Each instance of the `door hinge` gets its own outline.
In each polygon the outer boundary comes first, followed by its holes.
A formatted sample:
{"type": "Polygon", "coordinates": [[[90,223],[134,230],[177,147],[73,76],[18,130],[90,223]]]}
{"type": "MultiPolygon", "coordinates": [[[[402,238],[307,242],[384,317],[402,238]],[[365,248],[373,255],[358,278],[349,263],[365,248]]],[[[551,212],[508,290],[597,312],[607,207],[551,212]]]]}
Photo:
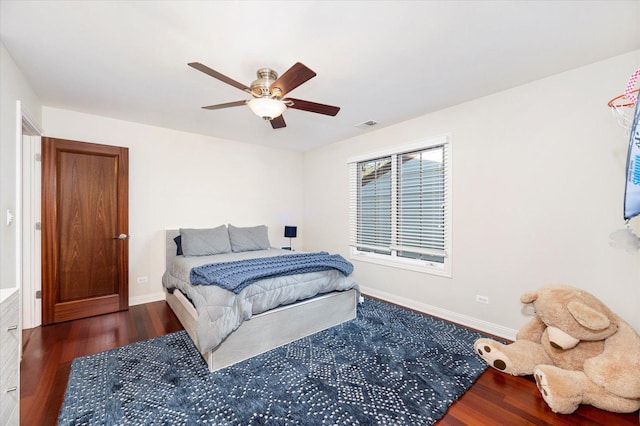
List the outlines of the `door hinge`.
{"type": "Polygon", "coordinates": [[[41,153],[35,153],[35,161],[40,162],[41,160],[41,153]]]}
{"type": "Polygon", "coordinates": [[[41,290],[37,290],[39,291],[36,291],[35,295],[36,299],[41,299],[41,290]]]}
{"type": "Polygon", "coordinates": [[[41,222],[35,222],[35,230],[41,230],[41,222]]]}

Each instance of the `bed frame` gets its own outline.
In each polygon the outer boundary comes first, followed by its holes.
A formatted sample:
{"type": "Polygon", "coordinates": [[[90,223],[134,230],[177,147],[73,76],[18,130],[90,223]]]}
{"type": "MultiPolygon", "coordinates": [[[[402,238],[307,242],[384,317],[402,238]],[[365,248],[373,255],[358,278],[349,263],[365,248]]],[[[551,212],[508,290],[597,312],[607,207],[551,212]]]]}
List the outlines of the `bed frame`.
{"type": "MultiPolygon", "coordinates": [[[[194,307],[180,291],[168,292],[165,287],[166,300],[182,324],[206,362],[210,371],[215,371],[296,340],[355,318],[358,298],[357,290],[338,291],[321,295],[292,304],[284,306],[256,315],[245,321],[213,350],[207,352],[203,351],[196,333],[196,324],[198,315],[194,307]]],[[[176,256],[176,247],[173,239],[179,234],[179,230],[165,230],[166,260],[168,266],[176,256]]]]}

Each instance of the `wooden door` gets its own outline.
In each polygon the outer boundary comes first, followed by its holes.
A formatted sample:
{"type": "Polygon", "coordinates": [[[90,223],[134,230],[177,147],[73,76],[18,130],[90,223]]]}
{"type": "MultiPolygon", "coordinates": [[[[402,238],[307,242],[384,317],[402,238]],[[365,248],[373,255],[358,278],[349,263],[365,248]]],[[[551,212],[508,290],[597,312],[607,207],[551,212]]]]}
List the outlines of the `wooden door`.
{"type": "Polygon", "coordinates": [[[50,324],[128,309],[128,148],[42,137],[42,284],[43,324],[50,324]]]}

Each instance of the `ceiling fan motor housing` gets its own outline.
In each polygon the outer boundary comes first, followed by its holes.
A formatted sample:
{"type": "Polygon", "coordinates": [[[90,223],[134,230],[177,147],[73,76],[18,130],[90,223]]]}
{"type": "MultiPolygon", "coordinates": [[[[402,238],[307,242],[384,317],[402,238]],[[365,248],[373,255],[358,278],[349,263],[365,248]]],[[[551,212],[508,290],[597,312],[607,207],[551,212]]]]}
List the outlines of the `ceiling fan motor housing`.
{"type": "Polygon", "coordinates": [[[251,83],[251,93],[254,97],[258,98],[265,97],[272,97],[278,99],[282,96],[281,95],[280,90],[276,88],[273,94],[270,90],[270,86],[278,79],[278,74],[273,70],[269,68],[262,68],[257,71],[257,77],[259,78],[251,83]]]}

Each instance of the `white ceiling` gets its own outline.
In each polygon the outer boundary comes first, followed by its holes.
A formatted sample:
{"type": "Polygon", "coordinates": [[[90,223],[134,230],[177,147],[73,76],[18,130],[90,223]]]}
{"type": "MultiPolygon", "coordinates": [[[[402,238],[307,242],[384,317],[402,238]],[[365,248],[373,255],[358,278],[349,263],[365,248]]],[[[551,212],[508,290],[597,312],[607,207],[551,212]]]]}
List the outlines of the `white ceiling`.
{"type": "Polygon", "coordinates": [[[0,0],[0,38],[44,105],[245,142],[304,151],[367,132],[354,126],[373,119],[383,127],[570,69],[640,48],[640,1],[366,1],[257,1],[26,1],[0,0]],[[190,61],[202,63],[248,86],[258,68],[271,67],[281,74],[298,60],[316,72],[317,76],[290,93],[295,98],[340,106],[341,112],[335,117],[289,109],[283,114],[288,127],[276,130],[250,112],[247,106],[212,111],[202,110],[201,106],[247,99],[249,95],[187,66],[190,61]]]}

